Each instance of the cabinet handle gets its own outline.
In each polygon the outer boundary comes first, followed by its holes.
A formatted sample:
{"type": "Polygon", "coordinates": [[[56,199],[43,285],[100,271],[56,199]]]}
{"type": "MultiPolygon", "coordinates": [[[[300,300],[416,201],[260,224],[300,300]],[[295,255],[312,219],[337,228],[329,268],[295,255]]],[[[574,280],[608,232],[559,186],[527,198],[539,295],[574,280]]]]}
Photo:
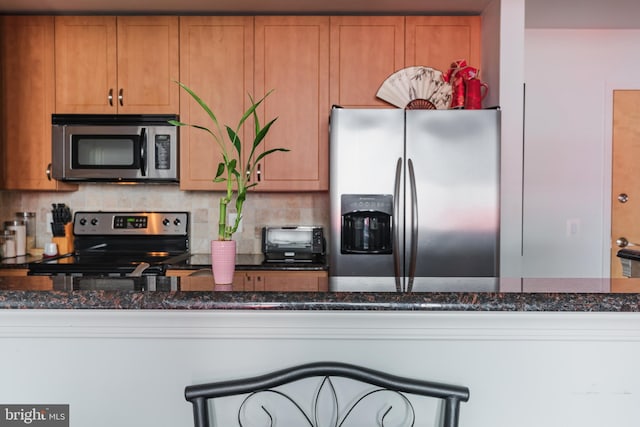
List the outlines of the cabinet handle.
{"type": "Polygon", "coordinates": [[[261,164],[258,164],[256,173],[257,177],[257,181],[260,182],[261,182],[261,164]]]}
{"type": "Polygon", "coordinates": [[[49,163],[45,171],[46,176],[48,181],[51,181],[52,179],[52,165],[53,164],[49,163]]]}
{"type": "Polygon", "coordinates": [[[113,106],[113,89],[111,88],[108,93],[108,102],[109,106],[113,106]]]}
{"type": "Polygon", "coordinates": [[[120,88],[119,91],[118,98],[120,107],[121,106],[123,106],[123,88],[120,88]]]}

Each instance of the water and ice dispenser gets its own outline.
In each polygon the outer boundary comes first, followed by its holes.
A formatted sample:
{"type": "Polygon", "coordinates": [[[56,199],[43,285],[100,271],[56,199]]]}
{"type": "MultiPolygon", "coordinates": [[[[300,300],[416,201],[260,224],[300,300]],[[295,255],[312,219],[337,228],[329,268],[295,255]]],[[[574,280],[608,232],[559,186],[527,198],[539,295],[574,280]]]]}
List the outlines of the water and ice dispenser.
{"type": "Polygon", "coordinates": [[[392,236],[393,196],[387,195],[342,194],[341,199],[342,222],[341,227],[341,253],[346,254],[392,254],[392,236]]]}

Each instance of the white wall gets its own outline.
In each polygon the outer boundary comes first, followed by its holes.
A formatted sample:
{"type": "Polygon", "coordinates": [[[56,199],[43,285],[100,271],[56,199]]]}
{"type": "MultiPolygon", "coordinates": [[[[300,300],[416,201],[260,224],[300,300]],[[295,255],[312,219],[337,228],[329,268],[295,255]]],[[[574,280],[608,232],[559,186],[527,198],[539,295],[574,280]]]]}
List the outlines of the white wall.
{"type": "MultiPolygon", "coordinates": [[[[522,135],[524,62],[524,18],[525,0],[500,0],[499,31],[499,103],[502,113],[501,150],[501,186],[500,261],[501,291],[521,291],[521,286],[522,208],[522,160],[523,140],[522,135]]],[[[494,16],[493,27],[496,24],[494,16]]]]}
{"type": "Polygon", "coordinates": [[[396,374],[468,386],[471,400],[461,405],[461,427],[603,427],[636,427],[640,418],[640,372],[637,368],[637,356],[640,352],[640,318],[637,313],[586,313],[316,312],[77,310],[0,310],[0,403],[5,404],[70,404],[71,425],[81,427],[143,426],[170,427],[192,425],[192,412],[183,395],[185,385],[261,374],[300,363],[325,360],[353,363],[396,374]]]}
{"type": "Polygon", "coordinates": [[[530,29],[526,32],[525,52],[526,100],[524,166],[523,277],[608,277],[609,271],[611,122],[611,92],[613,88],[640,88],[640,75],[636,72],[640,64],[640,30],[556,30],[530,29]]]}

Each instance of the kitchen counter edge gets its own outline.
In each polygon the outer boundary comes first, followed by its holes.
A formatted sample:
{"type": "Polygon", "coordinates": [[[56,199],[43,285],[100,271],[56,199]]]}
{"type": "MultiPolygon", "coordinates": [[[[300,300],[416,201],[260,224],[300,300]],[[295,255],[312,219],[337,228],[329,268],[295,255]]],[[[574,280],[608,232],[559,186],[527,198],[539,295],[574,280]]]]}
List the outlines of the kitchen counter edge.
{"type": "Polygon", "coordinates": [[[0,292],[0,309],[85,309],[172,310],[321,310],[362,311],[481,311],[536,312],[640,312],[640,294],[576,293],[379,293],[344,292],[340,293],[322,292],[193,292],[84,291],[28,291],[9,290],[0,292]]]}

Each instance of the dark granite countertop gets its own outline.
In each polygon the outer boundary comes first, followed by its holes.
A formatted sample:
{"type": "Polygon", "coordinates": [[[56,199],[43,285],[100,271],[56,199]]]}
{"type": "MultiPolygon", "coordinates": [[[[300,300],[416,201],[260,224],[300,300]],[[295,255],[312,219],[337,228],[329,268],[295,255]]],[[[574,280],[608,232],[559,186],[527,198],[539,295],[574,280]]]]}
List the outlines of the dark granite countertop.
{"type": "MultiPolygon", "coordinates": [[[[236,257],[236,270],[253,270],[296,271],[315,270],[328,270],[328,265],[325,258],[312,262],[266,262],[263,254],[238,254],[236,257]]],[[[211,264],[211,258],[210,254],[192,254],[190,258],[183,264],[171,265],[170,268],[175,269],[193,269],[210,268],[211,264]]]]}
{"type": "MultiPolygon", "coordinates": [[[[345,293],[269,292],[156,291],[53,291],[43,285],[43,277],[0,277],[0,308],[9,309],[82,309],[209,310],[325,310],[348,311],[440,311],[565,312],[640,312],[640,294],[632,293],[617,294],[603,293],[397,293],[345,293]]],[[[187,285],[187,281],[208,280],[205,278],[178,278],[181,284],[187,285]]]]}
{"type": "Polygon", "coordinates": [[[0,269],[27,269],[29,263],[39,261],[43,258],[40,256],[36,257],[27,254],[26,256],[21,256],[10,258],[0,258],[0,269]]]}
{"type": "MultiPolygon", "coordinates": [[[[263,254],[238,254],[236,258],[236,269],[241,270],[262,270],[285,271],[309,271],[328,270],[328,266],[326,258],[322,257],[321,259],[311,262],[266,262],[263,254]]],[[[169,269],[181,269],[194,270],[206,268],[210,268],[211,264],[210,254],[191,254],[190,258],[184,263],[170,265],[169,269]]],[[[23,257],[5,258],[0,260],[0,270],[5,269],[27,269],[29,263],[41,261],[43,257],[33,257],[28,255],[23,257]]]]}

